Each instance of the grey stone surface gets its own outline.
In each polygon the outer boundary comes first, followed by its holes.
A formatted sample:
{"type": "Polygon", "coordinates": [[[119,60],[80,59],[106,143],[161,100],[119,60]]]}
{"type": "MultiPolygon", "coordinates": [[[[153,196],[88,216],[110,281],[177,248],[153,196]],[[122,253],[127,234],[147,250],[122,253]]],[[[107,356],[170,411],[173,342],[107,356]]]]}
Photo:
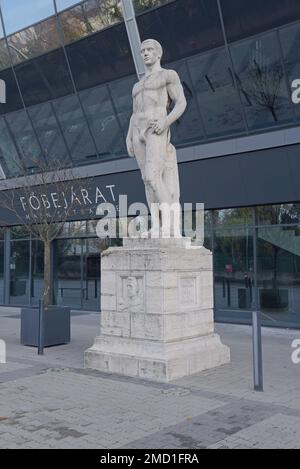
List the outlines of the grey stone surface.
{"type": "Polygon", "coordinates": [[[8,360],[6,365],[0,365],[0,448],[160,448],[189,448],[300,448],[300,367],[291,363],[291,342],[300,337],[300,331],[263,330],[265,376],[265,393],[254,393],[252,389],[251,346],[251,329],[247,327],[217,325],[217,331],[232,349],[232,363],[219,368],[178,380],[171,384],[154,383],[113,375],[108,375],[83,368],[82,353],[93,340],[95,326],[100,322],[97,315],[90,314],[86,316],[75,316],[72,321],[72,343],[68,346],[46,349],[44,357],[38,357],[35,349],[19,346],[19,319],[0,316],[0,334],[7,344],[8,360]]]}

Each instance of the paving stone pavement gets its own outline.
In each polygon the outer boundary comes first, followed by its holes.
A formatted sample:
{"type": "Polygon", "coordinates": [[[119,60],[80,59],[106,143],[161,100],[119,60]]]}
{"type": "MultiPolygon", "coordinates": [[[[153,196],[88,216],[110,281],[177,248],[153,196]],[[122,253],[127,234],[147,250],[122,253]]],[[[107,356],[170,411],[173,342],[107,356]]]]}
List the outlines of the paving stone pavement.
{"type": "Polygon", "coordinates": [[[166,385],[140,381],[83,369],[83,352],[91,345],[99,327],[99,316],[94,314],[77,315],[72,318],[72,341],[70,345],[46,349],[44,357],[38,357],[35,349],[21,346],[19,342],[19,316],[1,313],[0,318],[0,338],[5,340],[7,345],[7,364],[0,364],[0,448],[95,448],[102,449],[125,448],[165,449],[290,448],[300,448],[300,366],[292,363],[292,341],[300,338],[300,331],[287,331],[264,329],[263,337],[264,349],[265,393],[255,393],[252,388],[251,328],[243,326],[218,325],[217,329],[223,340],[232,349],[232,363],[223,367],[198,374],[166,385]]]}

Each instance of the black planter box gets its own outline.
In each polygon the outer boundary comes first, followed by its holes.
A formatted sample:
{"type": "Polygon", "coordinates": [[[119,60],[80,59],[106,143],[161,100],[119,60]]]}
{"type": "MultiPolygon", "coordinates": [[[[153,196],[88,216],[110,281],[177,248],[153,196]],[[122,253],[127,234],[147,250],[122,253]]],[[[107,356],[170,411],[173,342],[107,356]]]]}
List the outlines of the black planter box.
{"type": "Polygon", "coordinates": [[[261,308],[267,310],[283,310],[287,308],[289,304],[288,297],[288,289],[261,289],[260,292],[260,298],[261,308]]]}
{"type": "MultiPolygon", "coordinates": [[[[48,347],[61,345],[69,343],[71,339],[71,317],[70,308],[56,306],[52,306],[44,311],[43,324],[44,347],[48,347]]],[[[38,347],[39,335],[39,308],[22,308],[21,313],[21,344],[28,346],[38,347]]]]}

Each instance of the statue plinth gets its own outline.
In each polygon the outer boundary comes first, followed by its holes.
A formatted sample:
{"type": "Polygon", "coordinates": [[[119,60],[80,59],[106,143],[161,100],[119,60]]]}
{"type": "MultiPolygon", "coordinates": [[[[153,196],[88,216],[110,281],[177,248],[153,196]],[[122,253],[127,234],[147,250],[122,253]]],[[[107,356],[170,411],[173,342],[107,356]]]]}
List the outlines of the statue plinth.
{"type": "Polygon", "coordinates": [[[125,239],[123,248],[111,248],[102,254],[101,335],[95,339],[95,343],[85,354],[85,366],[96,370],[161,382],[166,382],[225,364],[230,362],[230,349],[221,343],[219,336],[214,333],[212,253],[202,247],[193,247],[189,238],[175,239],[125,239]]]}

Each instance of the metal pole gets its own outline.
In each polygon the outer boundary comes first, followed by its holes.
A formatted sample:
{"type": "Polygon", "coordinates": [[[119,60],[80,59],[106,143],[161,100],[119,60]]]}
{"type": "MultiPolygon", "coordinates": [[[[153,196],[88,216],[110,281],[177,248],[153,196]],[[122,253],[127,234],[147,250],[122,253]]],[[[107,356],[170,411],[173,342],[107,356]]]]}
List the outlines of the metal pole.
{"type": "Polygon", "coordinates": [[[253,363],[254,385],[254,390],[259,392],[263,392],[264,388],[263,383],[263,358],[262,341],[261,318],[261,314],[259,310],[259,304],[260,306],[259,297],[258,283],[257,248],[257,223],[256,210],[257,209],[253,208],[253,246],[254,268],[254,290],[253,299],[254,297],[252,316],[252,330],[253,352],[253,363]]]}
{"type": "Polygon", "coordinates": [[[44,355],[44,306],[43,301],[40,300],[39,303],[39,326],[38,345],[38,355],[44,355]]]}

